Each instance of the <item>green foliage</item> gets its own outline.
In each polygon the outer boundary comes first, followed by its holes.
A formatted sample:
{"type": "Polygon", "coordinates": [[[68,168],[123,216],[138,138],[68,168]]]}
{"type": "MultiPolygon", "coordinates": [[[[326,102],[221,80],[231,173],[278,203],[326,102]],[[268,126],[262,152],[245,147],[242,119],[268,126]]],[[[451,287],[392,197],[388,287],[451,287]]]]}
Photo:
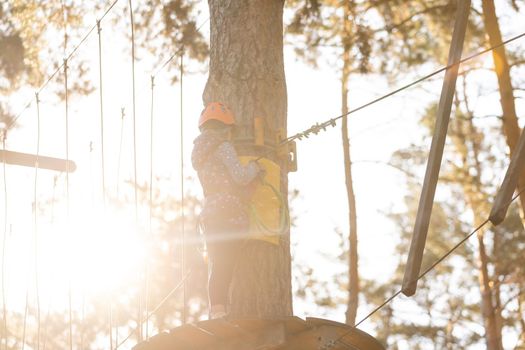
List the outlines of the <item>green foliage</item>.
{"type": "Polygon", "coordinates": [[[361,73],[367,73],[371,69],[370,64],[374,38],[373,32],[367,20],[360,11],[361,4],[353,1],[345,2],[330,0],[295,0],[286,2],[289,10],[293,15],[287,27],[287,34],[293,38],[292,44],[297,55],[316,68],[319,64],[319,59],[325,48],[342,49],[346,48],[352,53],[352,70],[361,73]],[[341,6],[348,6],[348,10],[352,17],[345,22],[341,6]]]}
{"type": "MultiPolygon", "coordinates": [[[[82,23],[82,9],[76,1],[62,2],[15,0],[0,4],[0,61],[1,83],[0,87],[5,92],[11,92],[25,84],[35,87],[43,83],[44,78],[52,73],[53,61],[49,62],[50,56],[54,55],[56,60],[56,53],[51,49],[62,46],[69,38],[64,36],[64,30],[71,28],[78,28],[82,23]],[[64,38],[57,43],[56,38],[64,38]]],[[[70,31],[68,35],[75,39],[75,31],[70,31]]]]}
{"type": "MultiPolygon", "coordinates": [[[[163,64],[170,56],[175,55],[180,52],[199,62],[203,62],[208,56],[209,52],[208,45],[202,33],[201,25],[206,25],[206,23],[197,23],[198,13],[196,9],[198,2],[194,1],[180,0],[160,1],[162,0],[148,0],[145,6],[141,6],[137,9],[136,20],[136,27],[139,34],[139,41],[145,44],[146,47],[157,59],[155,66],[163,64]]],[[[173,60],[168,68],[178,68],[177,59],[173,60]]],[[[173,76],[173,81],[176,81],[176,76],[173,76]]]]}

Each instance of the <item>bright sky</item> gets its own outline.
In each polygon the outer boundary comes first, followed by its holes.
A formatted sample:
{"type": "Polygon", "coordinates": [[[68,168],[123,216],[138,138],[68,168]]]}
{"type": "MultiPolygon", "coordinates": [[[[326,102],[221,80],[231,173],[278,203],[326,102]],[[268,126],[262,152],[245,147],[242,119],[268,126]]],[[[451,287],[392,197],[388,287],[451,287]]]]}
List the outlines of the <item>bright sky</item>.
{"type": "MultiPolygon", "coordinates": [[[[421,132],[417,126],[418,112],[422,112],[427,103],[438,98],[441,81],[425,84],[425,91],[411,89],[354,115],[350,121],[355,192],[357,197],[360,264],[360,272],[364,277],[384,281],[395,268],[396,259],[392,255],[398,233],[383,213],[399,209],[404,191],[404,179],[397,170],[375,162],[387,162],[393,152],[421,139],[421,132]]],[[[299,217],[291,236],[297,245],[293,253],[297,262],[314,267],[316,276],[328,282],[335,272],[347,269],[331,261],[324,255],[336,256],[339,242],[334,229],[339,228],[347,235],[347,209],[339,123],[337,127],[298,143],[299,171],[289,175],[290,188],[300,190],[300,196],[292,209],[299,217]]],[[[71,219],[81,239],[77,251],[88,253],[72,266],[63,263],[71,257],[54,255],[47,263],[54,268],[55,274],[41,276],[43,292],[54,293],[49,286],[54,285],[66,293],[66,280],[59,277],[70,269],[83,272],[89,255],[109,239],[121,247],[126,241],[129,249],[120,249],[122,266],[114,266],[112,271],[118,271],[132,281],[133,262],[141,250],[133,237],[115,236],[114,232],[130,232],[134,229],[109,230],[113,235],[92,226],[92,215],[100,214],[101,194],[99,91],[95,90],[91,96],[70,98],[70,158],[77,163],[78,169],[70,178],[71,219]]],[[[128,54],[129,44],[121,35],[109,35],[110,29],[103,32],[106,187],[109,194],[116,197],[118,185],[121,196],[134,197],[120,181],[133,178],[132,149],[131,61],[128,54]],[[122,106],[125,110],[123,131],[122,158],[119,167],[119,155],[122,106]]],[[[317,71],[296,60],[291,49],[285,48],[285,63],[288,91],[288,111],[289,135],[303,130],[318,122],[340,115],[340,85],[337,73],[324,64],[317,71]]],[[[33,200],[34,170],[7,165],[9,245],[7,276],[10,282],[8,301],[20,309],[24,300],[20,296],[33,270],[32,240],[33,230],[31,204],[33,200]]],[[[163,72],[155,79],[154,174],[172,178],[171,187],[162,190],[180,197],[180,86],[170,86],[168,76],[163,72]]],[[[136,64],[138,183],[149,182],[149,139],[151,57],[142,54],[143,60],[136,64]]],[[[56,104],[55,91],[47,88],[41,95],[41,129],[40,154],[65,158],[64,104],[56,104]]],[[[189,163],[192,142],[198,133],[196,121],[202,107],[201,95],[207,79],[207,72],[184,76],[184,175],[192,178],[196,176],[189,163]]],[[[52,214],[48,212],[39,216],[39,235],[54,238],[49,242],[41,240],[42,249],[48,252],[61,250],[57,243],[67,244],[65,206],[63,202],[54,206],[52,214]]],[[[34,105],[25,111],[20,120],[20,127],[11,133],[7,141],[7,149],[31,153],[36,152],[36,112],[34,105]]],[[[392,90],[382,77],[369,76],[364,79],[359,77],[352,79],[350,89],[350,109],[392,90]]],[[[103,250],[86,273],[92,278],[74,280],[74,286],[80,290],[89,284],[95,293],[105,293],[104,287],[116,288],[112,281],[107,269],[112,252],[103,250]],[[100,283],[100,275],[106,278],[100,283]]],[[[37,188],[39,201],[65,197],[65,174],[59,175],[55,189],[53,185],[55,173],[39,171],[37,188]]],[[[295,312],[298,316],[322,316],[339,321],[344,321],[344,306],[334,313],[311,304],[296,301],[295,312]]],[[[93,84],[98,89],[97,37],[95,32],[78,54],[89,59],[93,84]]],[[[128,224],[135,211],[131,205],[124,212],[111,208],[111,219],[103,226],[120,227],[128,224]]],[[[416,75],[400,77],[394,88],[437,67],[427,66],[416,75]]],[[[142,229],[147,227],[148,208],[141,206],[139,210],[139,222],[142,229]]],[[[18,102],[16,113],[34,93],[28,92],[14,97],[18,102]]],[[[200,188],[188,180],[189,191],[200,194],[200,188]]],[[[368,307],[359,310],[358,320],[369,312],[368,307]]],[[[66,308],[57,302],[55,308],[66,308]]]]}

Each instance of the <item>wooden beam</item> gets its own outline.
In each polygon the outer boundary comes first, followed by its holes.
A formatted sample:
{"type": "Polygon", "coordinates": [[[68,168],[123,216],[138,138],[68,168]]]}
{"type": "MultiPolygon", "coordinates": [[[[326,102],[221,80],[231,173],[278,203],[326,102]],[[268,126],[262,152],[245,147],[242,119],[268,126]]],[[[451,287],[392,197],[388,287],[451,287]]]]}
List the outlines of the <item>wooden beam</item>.
{"type": "Polygon", "coordinates": [[[410,296],[415,293],[423,256],[434,198],[439,175],[450,115],[455,90],[456,82],[463,46],[470,8],[471,0],[458,0],[455,25],[448,60],[448,66],[452,65],[445,73],[437,114],[437,118],[426,170],[422,192],[420,199],[415,225],[402,287],[403,294],[410,296]]]}
{"type": "Polygon", "coordinates": [[[384,350],[384,346],[371,336],[360,330],[338,322],[314,318],[309,318],[305,321],[296,317],[287,317],[278,319],[218,319],[198,322],[191,325],[185,325],[174,329],[168,333],[162,333],[136,345],[132,350],[258,350],[262,349],[269,350],[318,350],[322,349],[345,350],[384,350]]]}
{"type": "MultiPolygon", "coordinates": [[[[513,194],[517,187],[519,178],[525,166],[525,132],[522,131],[517,145],[515,149],[505,176],[500,188],[497,194],[490,214],[489,219],[494,225],[498,225],[505,219],[508,208],[511,203],[513,194]]],[[[525,189],[517,189],[521,191],[525,189]]]]}
{"type": "Polygon", "coordinates": [[[0,162],[4,162],[8,164],[30,167],[34,168],[36,166],[41,169],[53,170],[63,172],[69,171],[70,173],[76,171],[76,165],[72,160],[67,161],[63,159],[53,158],[54,157],[38,156],[32,154],[10,151],[4,150],[0,150],[0,162]]]}

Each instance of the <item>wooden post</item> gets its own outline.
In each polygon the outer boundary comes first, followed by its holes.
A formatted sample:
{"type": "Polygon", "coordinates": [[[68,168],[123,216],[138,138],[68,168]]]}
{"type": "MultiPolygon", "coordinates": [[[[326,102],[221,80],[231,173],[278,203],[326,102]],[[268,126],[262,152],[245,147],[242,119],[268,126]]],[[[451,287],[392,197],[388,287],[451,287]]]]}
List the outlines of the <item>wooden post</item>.
{"type": "MultiPolygon", "coordinates": [[[[512,196],[517,187],[520,175],[524,168],[525,164],[525,132],[522,131],[517,145],[512,157],[504,179],[498,192],[496,197],[490,214],[489,219],[494,225],[500,224],[505,218],[508,208],[510,205],[512,200],[512,196]]],[[[524,190],[523,188],[518,188],[519,191],[524,190]]]]}
{"type": "Polygon", "coordinates": [[[41,169],[54,170],[54,171],[67,172],[65,171],[74,172],[76,169],[76,164],[72,161],[68,161],[61,159],[43,156],[39,155],[37,158],[37,155],[18,152],[4,150],[0,150],[0,161],[4,161],[8,164],[30,167],[34,167],[36,166],[41,169]]]}
{"type": "Polygon", "coordinates": [[[435,128],[430,151],[422,192],[420,199],[414,230],[404,277],[402,289],[403,294],[410,296],[415,293],[417,286],[417,281],[420,272],[423,253],[425,246],[429,223],[442,159],[444,147],[455,89],[456,82],[463,45],[470,8],[471,0],[458,0],[455,25],[449,53],[448,64],[450,67],[446,71],[439,103],[435,128]]]}

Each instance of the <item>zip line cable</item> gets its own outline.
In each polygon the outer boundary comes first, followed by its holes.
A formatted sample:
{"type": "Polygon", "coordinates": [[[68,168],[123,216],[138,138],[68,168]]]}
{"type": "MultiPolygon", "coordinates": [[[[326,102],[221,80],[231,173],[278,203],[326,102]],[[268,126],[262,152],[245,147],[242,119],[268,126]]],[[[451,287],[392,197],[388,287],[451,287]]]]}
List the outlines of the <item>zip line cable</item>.
{"type": "MultiPolygon", "coordinates": [[[[487,218],[472,231],[451,248],[417,277],[416,282],[420,280],[455,251],[476,233],[482,229],[486,224],[490,222],[489,218],[487,218]]],[[[384,302],[373,310],[357,323],[353,328],[356,328],[362,323],[393,300],[402,293],[402,288],[384,302]]],[[[518,192],[509,202],[509,205],[524,192],[525,192],[525,188],[521,188],[518,192]]],[[[335,342],[340,342],[345,343],[341,341],[345,336],[351,333],[350,331],[343,334],[337,338],[335,342]]],[[[329,345],[328,349],[334,346],[336,345],[329,345]]]]}
{"type": "Polygon", "coordinates": [[[36,108],[37,114],[37,134],[36,155],[36,159],[34,167],[34,191],[33,195],[34,209],[33,215],[34,215],[33,221],[34,229],[34,236],[35,276],[36,299],[37,309],[37,349],[40,349],[40,324],[41,326],[40,312],[39,278],[38,249],[38,210],[37,193],[38,177],[38,173],[40,150],[40,103],[39,94],[35,93],[36,108]]]}
{"type": "Polygon", "coordinates": [[[321,123],[317,123],[303,131],[295,134],[287,138],[280,143],[280,145],[285,145],[297,139],[300,140],[307,138],[312,134],[317,135],[319,132],[324,131],[330,126],[335,127],[337,121],[347,116],[355,113],[361,110],[379,102],[400,92],[418,84],[434,76],[455,66],[471,60],[486,53],[494,50],[500,47],[517,40],[525,36],[525,32],[508,39],[499,44],[480,51],[449,65],[442,67],[437,70],[401,87],[394,90],[386,94],[372,100],[353,109],[344,114],[338,116],[321,123]]]}
{"type": "Polygon", "coordinates": [[[6,158],[5,154],[6,148],[6,139],[7,127],[0,129],[0,137],[2,141],[3,159],[3,171],[4,193],[4,224],[2,250],[2,268],[1,266],[2,272],[1,282],[2,286],[2,303],[3,317],[4,341],[3,341],[5,350],[8,350],[7,341],[8,336],[7,317],[7,302],[6,298],[5,277],[5,259],[7,239],[8,196],[7,185],[6,158]]]}
{"type": "MultiPolygon", "coordinates": [[[[88,31],[82,38],[78,44],[76,45],[65,59],[66,61],[70,60],[77,51],[85,42],[91,34],[98,26],[94,25],[88,31]]],[[[40,87],[37,92],[40,94],[51,81],[64,67],[65,60],[62,62],[50,76],[40,87]]],[[[33,100],[29,100],[27,104],[24,107],[10,123],[5,127],[8,129],[21,117],[25,110],[31,106],[33,100]]],[[[103,20],[115,6],[119,0],[115,0],[106,10],[101,17],[99,21],[103,20]]]]}
{"type": "Polygon", "coordinates": [[[147,316],[145,320],[139,320],[140,323],[119,343],[115,349],[116,350],[126,342],[137,330],[137,328],[141,328],[143,323],[148,321],[169,299],[171,296],[181,288],[192,273],[191,269],[178,284],[162,299],[159,303],[147,316]]]}
{"type": "MultiPolygon", "coordinates": [[[[134,193],[135,215],[135,225],[138,233],[139,223],[138,212],[137,164],[136,120],[136,96],[135,73],[135,46],[134,23],[133,9],[132,0],[129,0],[130,19],[131,39],[131,45],[132,87],[132,105],[133,127],[133,158],[134,180],[134,193]]],[[[138,276],[139,283],[138,302],[138,320],[142,319],[142,294],[143,292],[141,286],[141,274],[139,271],[138,276]]],[[[138,330],[138,338],[141,342],[143,338],[142,326],[138,330]]]]}
{"type": "MultiPolygon", "coordinates": [[[[183,118],[183,80],[184,70],[183,66],[184,48],[183,46],[180,57],[180,156],[181,178],[181,222],[182,244],[182,256],[181,273],[181,277],[185,275],[186,264],[185,219],[185,210],[184,208],[185,204],[184,181],[184,138],[183,125],[184,127],[183,118]]],[[[183,289],[183,299],[182,322],[184,324],[186,324],[186,303],[187,299],[186,292],[186,285],[184,282],[183,289]]]]}

